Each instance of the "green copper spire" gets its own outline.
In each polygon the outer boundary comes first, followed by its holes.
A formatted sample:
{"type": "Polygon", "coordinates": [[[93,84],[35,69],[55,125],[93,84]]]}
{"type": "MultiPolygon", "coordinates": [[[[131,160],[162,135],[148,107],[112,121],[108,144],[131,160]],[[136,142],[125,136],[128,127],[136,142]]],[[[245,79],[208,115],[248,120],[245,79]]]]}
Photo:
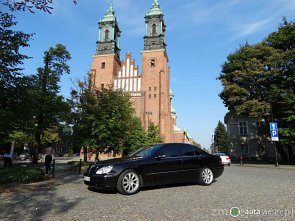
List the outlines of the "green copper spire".
{"type": "Polygon", "coordinates": [[[116,20],[114,13],[115,14],[113,7],[113,6],[111,3],[110,6],[107,12],[103,18],[102,18],[101,22],[105,22],[114,21],[116,20]]]}
{"type": "Polygon", "coordinates": [[[157,0],[154,0],[154,2],[152,6],[152,7],[149,12],[146,13],[146,17],[147,16],[162,15],[163,13],[157,0]]]}

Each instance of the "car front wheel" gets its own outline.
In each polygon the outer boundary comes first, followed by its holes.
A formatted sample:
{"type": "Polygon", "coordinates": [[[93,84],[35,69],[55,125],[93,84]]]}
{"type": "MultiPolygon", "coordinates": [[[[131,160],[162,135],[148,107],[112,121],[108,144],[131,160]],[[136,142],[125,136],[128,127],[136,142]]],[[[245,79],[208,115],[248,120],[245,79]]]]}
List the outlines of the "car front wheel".
{"type": "Polygon", "coordinates": [[[140,179],[138,173],[133,170],[126,170],[128,171],[124,171],[120,176],[117,182],[117,188],[118,192],[125,195],[129,195],[134,194],[138,192],[140,187],[140,179]]]}
{"type": "Polygon", "coordinates": [[[205,185],[205,186],[209,185],[213,182],[214,178],[214,177],[213,173],[211,169],[207,167],[203,167],[205,168],[202,168],[200,173],[199,182],[201,185],[205,185]]]}

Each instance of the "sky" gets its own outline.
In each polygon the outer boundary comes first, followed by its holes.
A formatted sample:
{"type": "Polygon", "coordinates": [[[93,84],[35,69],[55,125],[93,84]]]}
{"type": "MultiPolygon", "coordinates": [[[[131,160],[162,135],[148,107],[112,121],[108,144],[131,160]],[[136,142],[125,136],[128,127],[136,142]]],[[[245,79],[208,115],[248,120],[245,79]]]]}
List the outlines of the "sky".
{"type": "MultiPolygon", "coordinates": [[[[177,126],[188,131],[195,141],[208,149],[212,142],[212,136],[219,120],[223,122],[227,109],[218,95],[222,89],[221,83],[217,79],[221,72],[221,66],[226,60],[228,55],[235,52],[239,47],[247,42],[253,44],[260,42],[271,33],[277,30],[284,16],[290,21],[295,21],[295,0],[290,0],[162,0],[158,0],[163,13],[166,26],[166,39],[170,70],[170,85],[174,95],[173,104],[177,113],[177,126]]],[[[141,71],[141,52],[143,48],[143,37],[145,33],[145,26],[144,17],[151,7],[154,0],[78,0],[78,4],[74,5],[72,0],[54,0],[52,15],[37,10],[34,14],[27,12],[12,12],[18,23],[15,29],[30,33],[35,33],[29,47],[21,50],[21,52],[32,57],[22,65],[25,74],[35,74],[38,67],[42,66],[43,52],[59,43],[63,43],[71,54],[72,58],[69,64],[71,68],[71,74],[61,77],[61,94],[69,98],[70,91],[77,79],[84,79],[89,71],[98,38],[98,22],[105,14],[110,4],[112,3],[119,26],[122,32],[120,40],[121,54],[121,60],[125,59],[125,54],[130,51],[141,71]]],[[[2,11],[7,11],[7,6],[0,5],[2,11]]]]}

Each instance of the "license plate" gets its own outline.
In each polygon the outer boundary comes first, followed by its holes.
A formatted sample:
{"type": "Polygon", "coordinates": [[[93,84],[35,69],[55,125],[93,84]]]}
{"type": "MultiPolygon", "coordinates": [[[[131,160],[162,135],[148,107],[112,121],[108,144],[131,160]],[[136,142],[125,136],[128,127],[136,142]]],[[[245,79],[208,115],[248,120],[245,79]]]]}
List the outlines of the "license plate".
{"type": "Polygon", "coordinates": [[[86,176],[84,176],[84,181],[90,181],[90,177],[86,176]]]}

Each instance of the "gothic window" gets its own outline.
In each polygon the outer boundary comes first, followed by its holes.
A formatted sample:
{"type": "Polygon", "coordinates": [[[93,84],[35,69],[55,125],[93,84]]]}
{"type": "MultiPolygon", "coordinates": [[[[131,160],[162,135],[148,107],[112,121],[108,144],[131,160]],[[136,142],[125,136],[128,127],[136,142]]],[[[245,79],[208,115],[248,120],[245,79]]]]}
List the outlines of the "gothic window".
{"type": "Polygon", "coordinates": [[[105,40],[109,40],[109,30],[106,30],[105,33],[105,40]]]}
{"type": "Polygon", "coordinates": [[[151,98],[151,94],[149,94],[149,98],[151,98]]]}
{"type": "Polygon", "coordinates": [[[151,59],[150,61],[150,65],[152,68],[155,67],[155,59],[151,59]]]}
{"type": "Polygon", "coordinates": [[[157,87],[154,87],[154,91],[158,90],[157,89],[157,87]]]}
{"type": "Polygon", "coordinates": [[[101,65],[101,69],[105,69],[105,62],[102,62],[101,65]]]}
{"type": "Polygon", "coordinates": [[[149,91],[151,91],[151,87],[149,87],[149,91]]]}
{"type": "Polygon", "coordinates": [[[247,123],[248,122],[239,122],[239,131],[240,135],[247,135],[248,134],[247,123]]]}
{"type": "Polygon", "coordinates": [[[152,27],[152,35],[156,35],[157,33],[157,29],[156,24],[153,24],[152,27]]]}
{"type": "Polygon", "coordinates": [[[154,96],[155,99],[157,97],[155,93],[154,96]]]}

